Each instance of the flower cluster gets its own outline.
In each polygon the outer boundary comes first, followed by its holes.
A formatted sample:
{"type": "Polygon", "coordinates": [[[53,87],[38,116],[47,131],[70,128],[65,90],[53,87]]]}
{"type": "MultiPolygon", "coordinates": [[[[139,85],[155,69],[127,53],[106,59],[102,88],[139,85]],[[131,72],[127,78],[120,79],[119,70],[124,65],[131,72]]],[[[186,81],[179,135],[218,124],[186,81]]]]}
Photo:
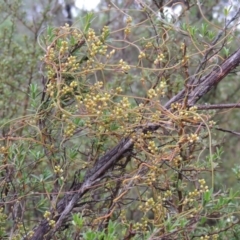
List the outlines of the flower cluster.
{"type": "Polygon", "coordinates": [[[109,30],[108,30],[107,27],[103,28],[102,39],[99,38],[96,34],[94,30],[90,28],[87,35],[87,41],[89,45],[89,56],[92,57],[96,56],[97,52],[98,53],[102,55],[105,55],[107,51],[107,47],[103,42],[105,38],[105,36],[109,30]]]}
{"type": "Polygon", "coordinates": [[[55,174],[59,174],[63,173],[63,169],[58,165],[57,164],[54,168],[54,172],[55,174]]]}
{"type": "Polygon", "coordinates": [[[122,71],[125,72],[129,71],[130,70],[130,66],[125,62],[121,59],[119,62],[119,66],[122,71]]]}
{"type": "Polygon", "coordinates": [[[50,219],[51,215],[52,214],[48,211],[45,211],[44,216],[45,219],[47,220],[50,227],[54,227],[56,222],[54,220],[50,219]]]}
{"type": "Polygon", "coordinates": [[[161,62],[162,62],[164,58],[164,54],[162,53],[158,55],[154,62],[155,66],[156,65],[161,62]]]}
{"type": "Polygon", "coordinates": [[[199,140],[199,139],[198,135],[194,133],[195,134],[192,134],[188,135],[187,140],[191,143],[192,143],[199,140]]]}
{"type": "Polygon", "coordinates": [[[126,24],[127,22],[127,25],[124,31],[125,35],[128,36],[131,32],[132,17],[128,16],[130,17],[127,17],[126,24]]]}
{"type": "Polygon", "coordinates": [[[65,137],[71,137],[74,133],[76,129],[76,125],[74,124],[70,121],[66,123],[68,124],[67,125],[65,131],[65,137]]]}
{"type": "Polygon", "coordinates": [[[188,197],[186,198],[185,199],[183,203],[184,204],[190,203],[192,202],[201,196],[202,193],[206,192],[210,191],[209,190],[208,186],[206,186],[206,183],[204,179],[199,179],[198,181],[200,185],[199,189],[195,189],[194,191],[188,193],[188,197]]]}
{"type": "Polygon", "coordinates": [[[142,59],[145,58],[146,54],[144,52],[140,52],[139,57],[138,55],[138,59],[142,59]]]}
{"type": "Polygon", "coordinates": [[[148,150],[153,154],[157,152],[158,151],[158,147],[156,145],[154,141],[149,141],[148,150]]]}

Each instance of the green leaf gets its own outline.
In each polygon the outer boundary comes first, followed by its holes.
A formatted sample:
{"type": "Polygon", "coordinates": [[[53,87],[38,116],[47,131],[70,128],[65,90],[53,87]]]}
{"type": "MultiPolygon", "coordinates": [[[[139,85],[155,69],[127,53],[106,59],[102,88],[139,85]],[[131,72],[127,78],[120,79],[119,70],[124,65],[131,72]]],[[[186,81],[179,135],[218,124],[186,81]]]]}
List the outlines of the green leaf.
{"type": "Polygon", "coordinates": [[[52,41],[55,36],[54,31],[53,32],[54,28],[51,26],[47,26],[47,31],[48,41],[51,42],[52,42],[52,41]]]}
{"type": "Polygon", "coordinates": [[[96,240],[96,238],[98,234],[94,232],[90,231],[89,231],[83,234],[83,236],[84,240],[96,240]]]}
{"type": "Polygon", "coordinates": [[[201,33],[204,37],[207,33],[208,31],[208,25],[206,23],[202,23],[201,28],[201,33]]]}
{"type": "Polygon", "coordinates": [[[82,228],[84,221],[82,216],[78,213],[77,214],[73,214],[72,217],[73,218],[72,223],[73,225],[79,228],[82,228]]]}
{"type": "Polygon", "coordinates": [[[213,190],[211,188],[210,190],[203,193],[203,206],[207,205],[210,201],[211,201],[212,195],[213,190]]]}
{"type": "Polygon", "coordinates": [[[32,83],[32,85],[31,83],[29,87],[30,89],[30,97],[35,100],[38,87],[36,83],[32,83]]]}
{"type": "Polygon", "coordinates": [[[89,12],[85,17],[84,28],[83,32],[86,33],[87,33],[90,27],[91,23],[92,19],[93,21],[94,13],[93,12],[89,12]]]}
{"type": "Polygon", "coordinates": [[[230,52],[229,48],[223,47],[223,49],[225,56],[229,56],[229,52],[230,52]]]}
{"type": "Polygon", "coordinates": [[[223,12],[225,17],[227,17],[229,14],[232,7],[232,6],[228,7],[225,7],[223,12]]]}

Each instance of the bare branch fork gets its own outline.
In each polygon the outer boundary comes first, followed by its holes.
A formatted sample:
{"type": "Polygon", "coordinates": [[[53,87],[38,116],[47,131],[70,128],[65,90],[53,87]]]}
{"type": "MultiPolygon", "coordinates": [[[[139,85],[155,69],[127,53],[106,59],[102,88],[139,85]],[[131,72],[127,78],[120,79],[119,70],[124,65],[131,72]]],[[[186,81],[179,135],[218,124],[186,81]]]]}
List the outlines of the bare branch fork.
{"type": "MultiPolygon", "coordinates": [[[[90,188],[94,187],[97,182],[101,181],[101,179],[107,172],[113,166],[128,153],[130,154],[132,150],[134,144],[131,139],[127,138],[123,138],[119,144],[109,151],[103,156],[98,159],[93,167],[86,174],[85,178],[81,184],[76,184],[70,191],[74,189],[72,193],[67,194],[59,201],[57,205],[56,210],[52,210],[53,218],[56,223],[53,229],[50,227],[47,220],[43,220],[33,229],[34,233],[31,239],[34,240],[39,240],[43,239],[50,240],[54,234],[56,232],[61,228],[73,209],[78,203],[82,196],[88,192],[90,188]],[[55,211],[57,213],[54,215],[55,211]]],[[[205,76],[200,79],[200,84],[188,90],[188,93],[187,105],[191,106],[195,104],[198,100],[208,92],[224,78],[229,73],[239,65],[240,61],[240,48],[235,52],[223,62],[220,66],[213,69],[212,72],[205,76]]],[[[165,106],[166,110],[170,109],[171,104],[175,102],[182,102],[186,96],[187,90],[182,90],[175,96],[170,100],[169,100],[165,106]]],[[[149,129],[153,131],[160,127],[160,125],[155,125],[149,129]]]]}

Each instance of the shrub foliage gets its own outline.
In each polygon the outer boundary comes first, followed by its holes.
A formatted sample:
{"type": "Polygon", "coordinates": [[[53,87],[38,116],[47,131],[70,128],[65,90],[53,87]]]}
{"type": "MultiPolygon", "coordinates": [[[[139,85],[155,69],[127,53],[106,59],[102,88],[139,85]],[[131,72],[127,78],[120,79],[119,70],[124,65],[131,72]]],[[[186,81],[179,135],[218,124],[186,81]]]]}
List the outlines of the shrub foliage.
{"type": "MultiPolygon", "coordinates": [[[[240,232],[238,224],[238,192],[217,183],[222,154],[228,150],[215,143],[220,140],[215,131],[222,130],[213,119],[219,116],[212,109],[239,107],[237,103],[211,105],[211,94],[221,81],[234,78],[233,72],[240,62],[240,49],[236,49],[235,38],[239,32],[237,25],[240,15],[240,10],[230,9],[228,5],[221,14],[223,21],[210,21],[208,10],[215,6],[208,3],[200,5],[198,1],[189,1],[180,16],[167,15],[162,1],[145,2],[123,7],[114,2],[101,13],[87,13],[75,24],[56,27],[49,23],[45,25],[52,15],[51,5],[45,7],[42,16],[36,17],[38,21],[33,26],[27,23],[20,1],[14,6],[4,1],[3,6],[5,13],[0,39],[6,43],[1,50],[3,57],[0,74],[2,95],[1,100],[2,115],[1,124],[1,190],[0,237],[8,239],[152,239],[238,239],[240,232]],[[107,13],[115,16],[114,20],[105,21],[107,13]],[[22,28],[30,30],[25,37],[20,34],[22,28]]],[[[234,173],[239,176],[239,168],[235,167],[234,173]]]]}

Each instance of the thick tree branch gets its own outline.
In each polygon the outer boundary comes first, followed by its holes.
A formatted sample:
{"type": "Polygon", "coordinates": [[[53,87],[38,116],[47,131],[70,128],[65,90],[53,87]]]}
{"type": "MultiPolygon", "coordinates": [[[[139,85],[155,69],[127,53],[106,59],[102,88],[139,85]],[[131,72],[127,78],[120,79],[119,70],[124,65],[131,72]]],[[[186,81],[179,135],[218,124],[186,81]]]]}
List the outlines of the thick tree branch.
{"type": "MultiPolygon", "coordinates": [[[[225,34],[228,27],[231,23],[238,19],[240,12],[240,7],[238,10],[232,18],[227,22],[225,27],[221,30],[215,38],[210,44],[211,47],[208,50],[205,54],[196,70],[194,76],[198,76],[197,75],[203,67],[203,65],[205,65],[210,57],[209,56],[210,52],[212,51],[214,47],[217,43],[222,37],[225,34]]],[[[193,77],[191,84],[193,84],[197,82],[195,78],[193,77]]]]}
{"type": "Polygon", "coordinates": [[[228,73],[239,65],[240,61],[240,49],[239,49],[228,58],[218,67],[214,68],[212,72],[206,76],[201,78],[201,82],[189,95],[188,99],[188,103],[189,105],[194,104],[203,96],[208,92],[222,80],[228,73]]]}
{"type": "MultiPolygon", "coordinates": [[[[191,106],[195,104],[198,100],[208,92],[222,80],[230,71],[234,69],[239,65],[240,61],[240,47],[238,50],[229,57],[220,65],[212,70],[212,72],[207,75],[202,77],[200,81],[200,84],[194,87],[189,87],[188,92],[188,105],[191,106]]],[[[175,102],[182,102],[186,95],[187,90],[185,89],[181,91],[166,103],[165,108],[170,108],[171,104],[175,102]]]]}
{"type": "MultiPolygon", "coordinates": [[[[203,105],[194,105],[196,106],[198,110],[204,110],[219,109],[226,109],[230,108],[232,109],[236,108],[240,108],[240,104],[236,103],[230,103],[228,104],[219,104],[203,105]]],[[[189,105],[188,107],[195,106],[193,105],[189,105]]]]}

